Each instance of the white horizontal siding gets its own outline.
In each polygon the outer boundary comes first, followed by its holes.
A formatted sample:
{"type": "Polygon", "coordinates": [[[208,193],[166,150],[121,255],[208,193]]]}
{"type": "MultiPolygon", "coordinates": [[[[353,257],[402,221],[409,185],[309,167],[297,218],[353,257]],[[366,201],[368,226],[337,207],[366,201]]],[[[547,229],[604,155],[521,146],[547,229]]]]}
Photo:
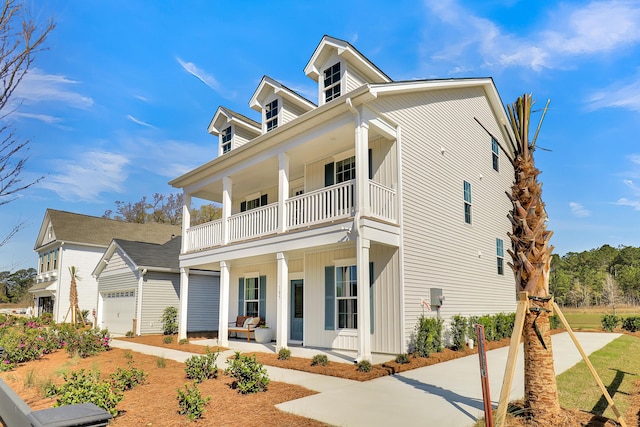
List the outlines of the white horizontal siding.
{"type": "Polygon", "coordinates": [[[234,126],[235,133],[233,137],[233,149],[237,148],[245,144],[255,137],[256,135],[248,131],[243,128],[236,126],[234,126]]]}
{"type": "Polygon", "coordinates": [[[123,255],[122,250],[118,248],[111,257],[108,261],[108,263],[101,274],[108,273],[116,270],[129,269],[133,270],[135,267],[131,261],[123,255]]]}
{"type": "Polygon", "coordinates": [[[172,306],[178,308],[180,305],[179,300],[180,280],[178,274],[168,273],[149,272],[144,278],[142,301],[142,312],[139,320],[141,334],[158,334],[163,332],[163,325],[161,320],[164,309],[172,306]]]}
{"type": "Polygon", "coordinates": [[[515,311],[515,289],[513,275],[507,269],[502,277],[496,273],[495,239],[502,238],[508,248],[510,224],[506,216],[512,206],[504,191],[509,191],[513,178],[513,169],[501,152],[500,173],[492,170],[491,151],[491,138],[474,119],[475,117],[505,144],[482,89],[470,88],[400,96],[386,97],[375,102],[375,108],[400,124],[402,129],[403,224],[405,308],[405,338],[408,343],[418,317],[422,314],[421,299],[428,297],[430,288],[442,288],[446,298],[441,313],[445,319],[460,312],[464,315],[515,311]],[[465,224],[463,210],[463,180],[472,184],[472,225],[465,224]]]}
{"type": "Polygon", "coordinates": [[[187,331],[213,331],[218,330],[219,318],[220,285],[219,276],[190,274],[189,278],[188,295],[187,331]]]}

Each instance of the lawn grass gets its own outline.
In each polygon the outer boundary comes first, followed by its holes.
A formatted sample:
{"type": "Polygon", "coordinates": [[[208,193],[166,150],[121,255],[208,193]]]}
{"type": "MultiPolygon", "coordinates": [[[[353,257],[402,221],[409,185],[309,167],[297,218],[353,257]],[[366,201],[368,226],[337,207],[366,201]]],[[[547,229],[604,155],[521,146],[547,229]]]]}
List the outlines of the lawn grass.
{"type": "MultiPolygon", "coordinates": [[[[563,307],[561,310],[573,330],[602,330],[601,319],[604,314],[613,314],[612,308],[608,307],[593,307],[575,308],[563,307]]],[[[622,318],[640,315],[640,310],[636,307],[629,306],[617,309],[617,315],[622,318]]]]}
{"type": "MultiPolygon", "coordinates": [[[[591,354],[589,358],[600,378],[612,397],[616,406],[620,412],[624,416],[629,405],[629,393],[633,392],[635,382],[640,376],[640,338],[628,335],[623,335],[601,349],[591,354]]],[[[557,377],[560,405],[565,408],[573,408],[583,410],[615,419],[615,415],[611,409],[585,363],[583,360],[557,377]]]]}

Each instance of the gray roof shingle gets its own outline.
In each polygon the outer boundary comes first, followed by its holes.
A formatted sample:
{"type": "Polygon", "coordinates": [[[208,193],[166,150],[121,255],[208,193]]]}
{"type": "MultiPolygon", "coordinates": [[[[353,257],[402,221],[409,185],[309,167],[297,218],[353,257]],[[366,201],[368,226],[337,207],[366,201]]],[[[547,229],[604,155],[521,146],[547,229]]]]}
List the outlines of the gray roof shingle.
{"type": "Polygon", "coordinates": [[[113,240],[125,251],[127,255],[137,266],[166,268],[175,269],[179,269],[179,257],[181,246],[181,237],[178,236],[163,244],[157,244],[117,239],[113,240]]]}

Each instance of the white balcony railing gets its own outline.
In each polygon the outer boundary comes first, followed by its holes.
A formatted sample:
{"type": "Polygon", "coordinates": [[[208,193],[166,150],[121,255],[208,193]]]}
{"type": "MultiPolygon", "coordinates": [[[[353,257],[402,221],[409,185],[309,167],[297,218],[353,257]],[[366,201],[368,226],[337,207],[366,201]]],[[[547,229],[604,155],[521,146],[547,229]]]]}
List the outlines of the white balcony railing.
{"type": "MultiPolygon", "coordinates": [[[[286,214],[285,223],[287,230],[293,230],[339,219],[353,216],[355,211],[355,181],[349,181],[310,192],[287,199],[285,203],[286,214]]],[[[269,205],[230,216],[228,220],[229,242],[237,242],[276,233],[278,229],[278,204],[274,203],[269,205]]],[[[397,196],[396,191],[369,180],[370,215],[375,218],[397,224],[397,196]]],[[[188,228],[186,233],[187,251],[199,250],[223,244],[222,227],[222,220],[217,220],[188,228]]]]}
{"type": "Polygon", "coordinates": [[[354,209],[354,181],[350,181],[324,188],[294,197],[286,201],[287,211],[287,228],[292,229],[308,226],[332,220],[352,216],[354,209]]]}
{"type": "Polygon", "coordinates": [[[229,219],[229,241],[238,241],[273,233],[277,230],[278,220],[278,204],[276,203],[233,215],[229,219]]]}

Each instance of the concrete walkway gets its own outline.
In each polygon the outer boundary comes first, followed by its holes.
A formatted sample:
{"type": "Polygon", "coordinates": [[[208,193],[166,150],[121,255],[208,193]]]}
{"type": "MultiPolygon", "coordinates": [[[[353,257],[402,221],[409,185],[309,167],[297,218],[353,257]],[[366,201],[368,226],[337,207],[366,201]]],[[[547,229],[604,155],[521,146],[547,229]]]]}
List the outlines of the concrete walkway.
{"type": "MultiPolygon", "coordinates": [[[[321,421],[335,426],[381,426],[400,425],[447,426],[472,426],[476,420],[484,415],[478,356],[473,355],[462,358],[362,383],[356,383],[349,386],[277,405],[281,410],[321,421]]],[[[566,332],[552,337],[556,371],[558,375],[581,360],[581,356],[566,332]]],[[[498,403],[508,352],[508,347],[487,352],[491,396],[495,407],[498,403]]],[[[621,335],[600,333],[576,333],[579,341],[587,355],[602,347],[621,335]]],[[[521,398],[524,394],[522,345],[511,392],[511,400],[521,398]]]]}
{"type": "MultiPolygon", "coordinates": [[[[470,426],[483,415],[483,405],[478,356],[472,355],[466,357],[365,382],[361,382],[273,367],[265,365],[271,380],[299,385],[318,392],[319,394],[276,405],[281,410],[338,426],[384,426],[414,423],[418,425],[437,426],[470,426]]],[[[566,332],[552,336],[556,374],[560,374],[580,361],[581,356],[566,332]]],[[[492,401],[497,406],[508,353],[508,347],[487,352],[488,368],[492,401]]],[[[186,352],[139,344],[123,340],[113,340],[111,346],[163,357],[181,362],[195,354],[186,352]]],[[[579,341],[587,355],[603,347],[621,335],[605,333],[576,333],[579,341]]],[[[520,398],[524,395],[522,346],[521,345],[511,396],[511,400],[520,398]]],[[[218,367],[226,367],[226,358],[234,354],[233,350],[222,352],[218,359],[218,367]]]]}

